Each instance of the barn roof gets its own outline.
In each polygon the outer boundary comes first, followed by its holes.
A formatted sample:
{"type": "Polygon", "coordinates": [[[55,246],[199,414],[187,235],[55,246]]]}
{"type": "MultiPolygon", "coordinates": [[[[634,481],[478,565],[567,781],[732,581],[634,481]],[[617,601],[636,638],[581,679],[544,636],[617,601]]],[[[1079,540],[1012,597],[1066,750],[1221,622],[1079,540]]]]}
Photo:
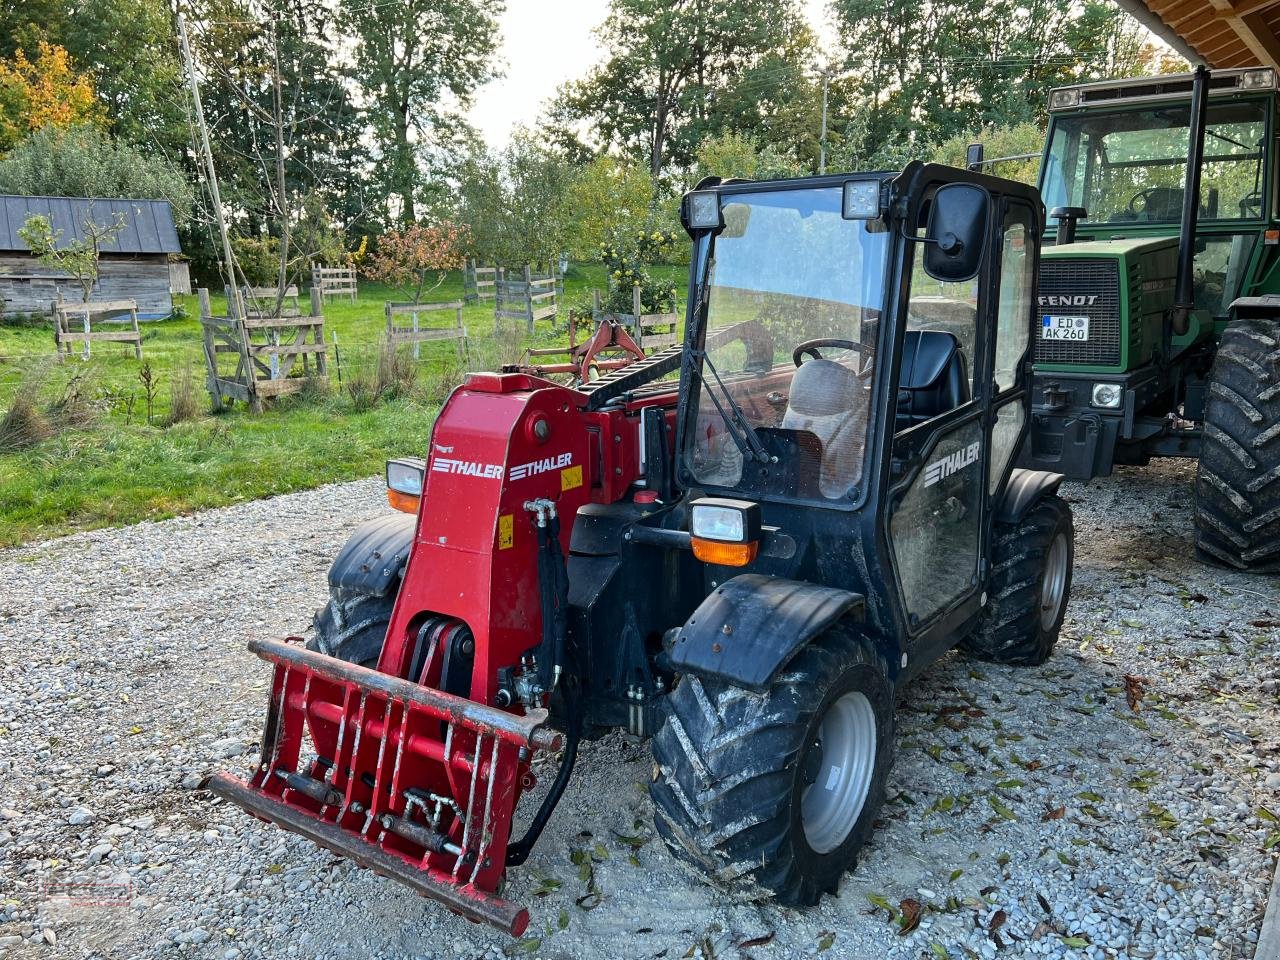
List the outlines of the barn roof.
{"type": "Polygon", "coordinates": [[[110,224],[118,213],[123,215],[125,225],[112,244],[101,247],[103,253],[148,254],[165,254],[181,252],[170,203],[164,200],[39,197],[0,195],[0,251],[27,251],[28,247],[17,233],[29,216],[37,214],[49,217],[55,231],[62,231],[62,242],[82,237],[87,218],[98,224],[110,224]]]}
{"type": "Polygon", "coordinates": [[[1257,66],[1280,68],[1280,0],[1118,0],[1120,5],[1194,64],[1202,63],[1212,68],[1248,67],[1257,66]]]}

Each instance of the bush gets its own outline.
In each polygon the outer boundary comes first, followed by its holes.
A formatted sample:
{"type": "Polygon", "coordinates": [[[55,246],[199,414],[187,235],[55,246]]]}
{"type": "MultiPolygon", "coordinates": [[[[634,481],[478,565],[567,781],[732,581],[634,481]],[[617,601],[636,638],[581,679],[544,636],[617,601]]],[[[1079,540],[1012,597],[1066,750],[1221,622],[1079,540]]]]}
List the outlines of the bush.
{"type": "Polygon", "coordinates": [[[248,237],[236,237],[231,240],[233,254],[249,286],[276,287],[279,277],[279,268],[280,246],[278,238],[270,236],[260,238],[248,237]]]}
{"type": "Polygon", "coordinates": [[[0,452],[7,453],[28,448],[52,436],[55,431],[35,402],[34,389],[25,383],[19,389],[8,410],[0,421],[0,452]]]}
{"type": "Polygon", "coordinates": [[[167,422],[169,426],[198,418],[201,411],[196,392],[195,379],[192,362],[188,356],[171,376],[170,395],[170,412],[167,422]]]}

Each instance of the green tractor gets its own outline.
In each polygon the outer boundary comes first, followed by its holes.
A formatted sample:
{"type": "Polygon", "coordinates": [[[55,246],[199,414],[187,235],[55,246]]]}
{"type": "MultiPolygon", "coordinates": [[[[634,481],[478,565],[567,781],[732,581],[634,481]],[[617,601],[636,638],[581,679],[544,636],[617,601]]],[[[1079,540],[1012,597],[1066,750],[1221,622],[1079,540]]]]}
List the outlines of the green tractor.
{"type": "MultiPolygon", "coordinates": [[[[1280,571],[1280,205],[1276,75],[1271,69],[1199,70],[1191,74],[1138,78],[1055,89],[1050,96],[1050,122],[1038,183],[1051,219],[1041,256],[1038,295],[1041,324],[1035,345],[1032,420],[1020,464],[1082,480],[1109,475],[1116,464],[1144,465],[1153,457],[1198,457],[1195,545],[1201,558],[1235,569],[1280,571]]],[[[980,148],[970,150],[970,167],[983,165],[980,148]]]]}

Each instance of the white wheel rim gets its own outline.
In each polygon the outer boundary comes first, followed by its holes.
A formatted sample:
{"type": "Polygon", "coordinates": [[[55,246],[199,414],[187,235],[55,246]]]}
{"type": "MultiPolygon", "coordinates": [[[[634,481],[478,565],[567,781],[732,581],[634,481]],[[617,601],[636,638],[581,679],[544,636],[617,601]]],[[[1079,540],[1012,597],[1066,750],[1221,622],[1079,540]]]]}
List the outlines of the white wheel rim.
{"type": "Polygon", "coordinates": [[[806,786],[801,798],[801,819],[807,843],[816,853],[826,854],[843,844],[857,823],[870,791],[875,767],[877,730],[874,709],[864,693],[853,691],[843,695],[829,707],[820,724],[817,741],[809,750],[820,750],[821,761],[814,780],[806,786]]]}
{"type": "Polygon", "coordinates": [[[1060,613],[1065,592],[1065,584],[1068,568],[1068,546],[1065,533],[1059,533],[1053,540],[1047,557],[1044,576],[1041,587],[1040,604],[1040,616],[1042,628],[1046,630],[1052,630],[1056,624],[1060,613]]]}

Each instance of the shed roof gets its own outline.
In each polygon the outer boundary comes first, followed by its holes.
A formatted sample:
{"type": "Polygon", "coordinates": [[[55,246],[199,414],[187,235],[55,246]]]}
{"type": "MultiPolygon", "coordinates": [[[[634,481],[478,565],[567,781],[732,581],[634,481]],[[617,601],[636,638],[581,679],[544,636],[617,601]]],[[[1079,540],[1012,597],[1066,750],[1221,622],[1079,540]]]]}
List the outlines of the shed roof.
{"type": "Polygon", "coordinates": [[[124,227],[116,237],[113,244],[102,246],[103,253],[150,254],[181,253],[171,206],[167,200],[40,197],[0,195],[0,251],[27,251],[28,247],[17,233],[28,217],[35,214],[48,216],[55,231],[62,231],[62,243],[82,237],[84,223],[89,219],[98,224],[110,224],[118,213],[123,215],[124,227]]]}
{"type": "Polygon", "coordinates": [[[1280,69],[1280,0],[1119,0],[1119,4],[1193,63],[1201,62],[1212,68],[1265,66],[1280,69]]]}

